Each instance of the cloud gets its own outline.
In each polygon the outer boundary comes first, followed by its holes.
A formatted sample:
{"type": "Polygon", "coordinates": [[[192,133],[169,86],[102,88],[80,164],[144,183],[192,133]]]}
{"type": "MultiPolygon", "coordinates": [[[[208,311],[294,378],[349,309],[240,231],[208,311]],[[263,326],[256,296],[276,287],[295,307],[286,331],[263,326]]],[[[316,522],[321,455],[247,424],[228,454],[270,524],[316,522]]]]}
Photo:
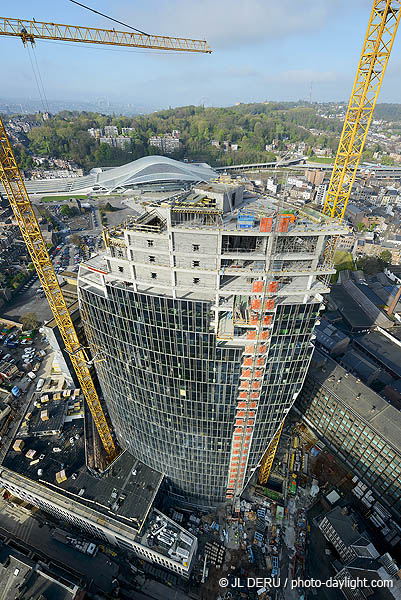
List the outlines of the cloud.
{"type": "Polygon", "coordinates": [[[154,0],[147,3],[147,8],[138,9],[137,5],[132,10],[132,6],[120,1],[119,13],[124,16],[124,20],[150,33],[206,39],[214,49],[230,48],[273,40],[318,29],[327,24],[337,5],[345,0],[305,0],[301,3],[297,3],[292,0],[282,0],[276,3],[269,0],[179,0],[154,0]]]}

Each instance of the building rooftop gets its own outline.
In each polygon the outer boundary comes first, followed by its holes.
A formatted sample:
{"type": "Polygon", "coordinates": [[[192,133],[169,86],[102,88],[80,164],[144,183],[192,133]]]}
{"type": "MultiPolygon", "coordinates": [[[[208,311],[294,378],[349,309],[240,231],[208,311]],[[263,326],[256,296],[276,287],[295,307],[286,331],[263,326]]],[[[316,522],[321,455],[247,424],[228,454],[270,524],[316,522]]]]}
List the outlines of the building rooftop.
{"type": "Polygon", "coordinates": [[[348,340],[349,342],[349,337],[347,336],[341,331],[323,318],[322,318],[321,322],[316,326],[314,332],[316,335],[317,341],[330,351],[340,342],[348,340]]]}
{"type": "Polygon", "coordinates": [[[324,515],[333,527],[345,546],[350,546],[355,544],[359,545],[361,542],[369,544],[369,540],[363,538],[359,529],[359,525],[353,514],[346,514],[343,508],[337,506],[324,515]]]}
{"type": "Polygon", "coordinates": [[[401,378],[401,345],[399,340],[391,337],[391,331],[385,334],[378,331],[372,331],[362,334],[354,335],[354,340],[360,348],[378,363],[391,372],[397,378],[401,378]]]}
{"type": "Polygon", "coordinates": [[[40,194],[52,192],[57,193],[67,193],[76,194],[84,192],[109,192],[121,189],[151,185],[176,183],[182,186],[202,181],[208,181],[217,177],[217,173],[206,163],[184,163],[165,156],[154,155],[143,157],[134,161],[118,167],[108,168],[94,168],[87,176],[34,180],[25,182],[28,193],[33,194],[40,194]]]}
{"type": "Polygon", "coordinates": [[[50,573],[48,569],[21,555],[5,545],[0,544],[0,596],[2,600],[74,600],[79,590],[78,586],[70,582],[67,582],[64,575],[63,581],[59,581],[56,576],[50,573]]]}
{"type": "Polygon", "coordinates": [[[398,451],[401,434],[401,413],[387,401],[350,374],[333,360],[315,350],[309,371],[310,375],[337,397],[339,401],[348,407],[348,409],[364,420],[390,443],[398,451]]]}
{"type": "Polygon", "coordinates": [[[176,523],[155,509],[150,513],[142,532],[141,544],[182,563],[184,567],[189,567],[193,558],[196,547],[196,537],[176,523]]]}
{"type": "Polygon", "coordinates": [[[163,476],[125,452],[115,461],[102,477],[94,477],[86,467],[83,398],[79,391],[63,390],[52,394],[35,394],[3,460],[2,466],[10,471],[23,476],[47,488],[50,494],[56,493],[80,503],[83,508],[91,508],[117,521],[121,521],[139,530],[147,516],[162,481],[163,476]],[[63,394],[69,392],[70,396],[65,398],[63,394]]]}
{"type": "Polygon", "coordinates": [[[367,357],[362,355],[352,348],[348,348],[342,357],[340,362],[344,365],[347,370],[363,381],[369,384],[380,374],[380,367],[370,361],[367,357]]]}
{"type": "Polygon", "coordinates": [[[374,325],[374,319],[368,316],[362,311],[360,306],[350,295],[344,288],[342,285],[334,285],[331,289],[330,295],[328,299],[330,306],[334,306],[340,313],[351,328],[357,330],[366,329],[374,325]]]}

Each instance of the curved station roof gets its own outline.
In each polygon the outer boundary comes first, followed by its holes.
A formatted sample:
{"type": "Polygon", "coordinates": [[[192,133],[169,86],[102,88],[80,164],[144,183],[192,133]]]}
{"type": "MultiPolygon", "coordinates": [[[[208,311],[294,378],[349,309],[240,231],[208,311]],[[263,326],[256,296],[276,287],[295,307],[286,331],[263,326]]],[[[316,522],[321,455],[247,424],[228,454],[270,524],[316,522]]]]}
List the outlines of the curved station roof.
{"type": "Polygon", "coordinates": [[[190,184],[198,182],[206,182],[217,177],[217,173],[206,163],[188,163],[180,162],[164,156],[154,155],[145,157],[118,167],[108,168],[95,168],[86,176],[72,178],[26,181],[26,187],[29,194],[51,193],[74,193],[97,192],[109,193],[137,187],[148,186],[168,185],[170,188],[175,185],[180,187],[184,184],[190,184]]]}

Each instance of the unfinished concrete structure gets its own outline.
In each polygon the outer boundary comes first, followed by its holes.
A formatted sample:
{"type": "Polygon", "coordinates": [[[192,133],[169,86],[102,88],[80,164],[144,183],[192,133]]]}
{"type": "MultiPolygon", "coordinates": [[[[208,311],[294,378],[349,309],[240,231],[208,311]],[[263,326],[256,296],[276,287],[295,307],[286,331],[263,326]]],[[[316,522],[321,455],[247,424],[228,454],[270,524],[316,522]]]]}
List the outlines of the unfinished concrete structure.
{"type": "Polygon", "coordinates": [[[79,276],[79,296],[82,319],[93,355],[98,357],[96,368],[119,444],[146,464],[166,475],[170,493],[184,501],[209,505],[238,495],[257,466],[301,388],[311,357],[311,337],[332,268],[325,260],[324,250],[329,238],[344,233],[344,226],[313,211],[304,212],[276,200],[256,197],[235,184],[203,184],[186,193],[162,201],[137,204],[133,216],[105,235],[106,252],[81,266],[79,276]]]}

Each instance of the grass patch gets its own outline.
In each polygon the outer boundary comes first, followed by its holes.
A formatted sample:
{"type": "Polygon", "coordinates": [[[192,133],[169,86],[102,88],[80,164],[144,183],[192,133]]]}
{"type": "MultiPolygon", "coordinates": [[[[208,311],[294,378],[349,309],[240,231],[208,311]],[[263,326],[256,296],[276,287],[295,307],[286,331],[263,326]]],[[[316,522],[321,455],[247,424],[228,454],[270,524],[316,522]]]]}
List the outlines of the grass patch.
{"type": "Polygon", "coordinates": [[[87,195],[76,195],[70,194],[72,195],[64,196],[46,196],[41,198],[41,201],[46,202],[55,202],[59,201],[60,202],[66,200],[67,200],[71,199],[69,198],[82,200],[83,199],[87,199],[87,195]]]}
{"type": "Polygon", "coordinates": [[[323,157],[309,157],[307,161],[307,163],[315,163],[330,164],[334,163],[335,158],[323,157]]]}
{"type": "Polygon", "coordinates": [[[336,250],[334,257],[334,264],[336,272],[331,279],[331,283],[336,283],[337,281],[339,272],[343,270],[348,270],[355,271],[356,267],[351,253],[341,250],[336,250]]]}

